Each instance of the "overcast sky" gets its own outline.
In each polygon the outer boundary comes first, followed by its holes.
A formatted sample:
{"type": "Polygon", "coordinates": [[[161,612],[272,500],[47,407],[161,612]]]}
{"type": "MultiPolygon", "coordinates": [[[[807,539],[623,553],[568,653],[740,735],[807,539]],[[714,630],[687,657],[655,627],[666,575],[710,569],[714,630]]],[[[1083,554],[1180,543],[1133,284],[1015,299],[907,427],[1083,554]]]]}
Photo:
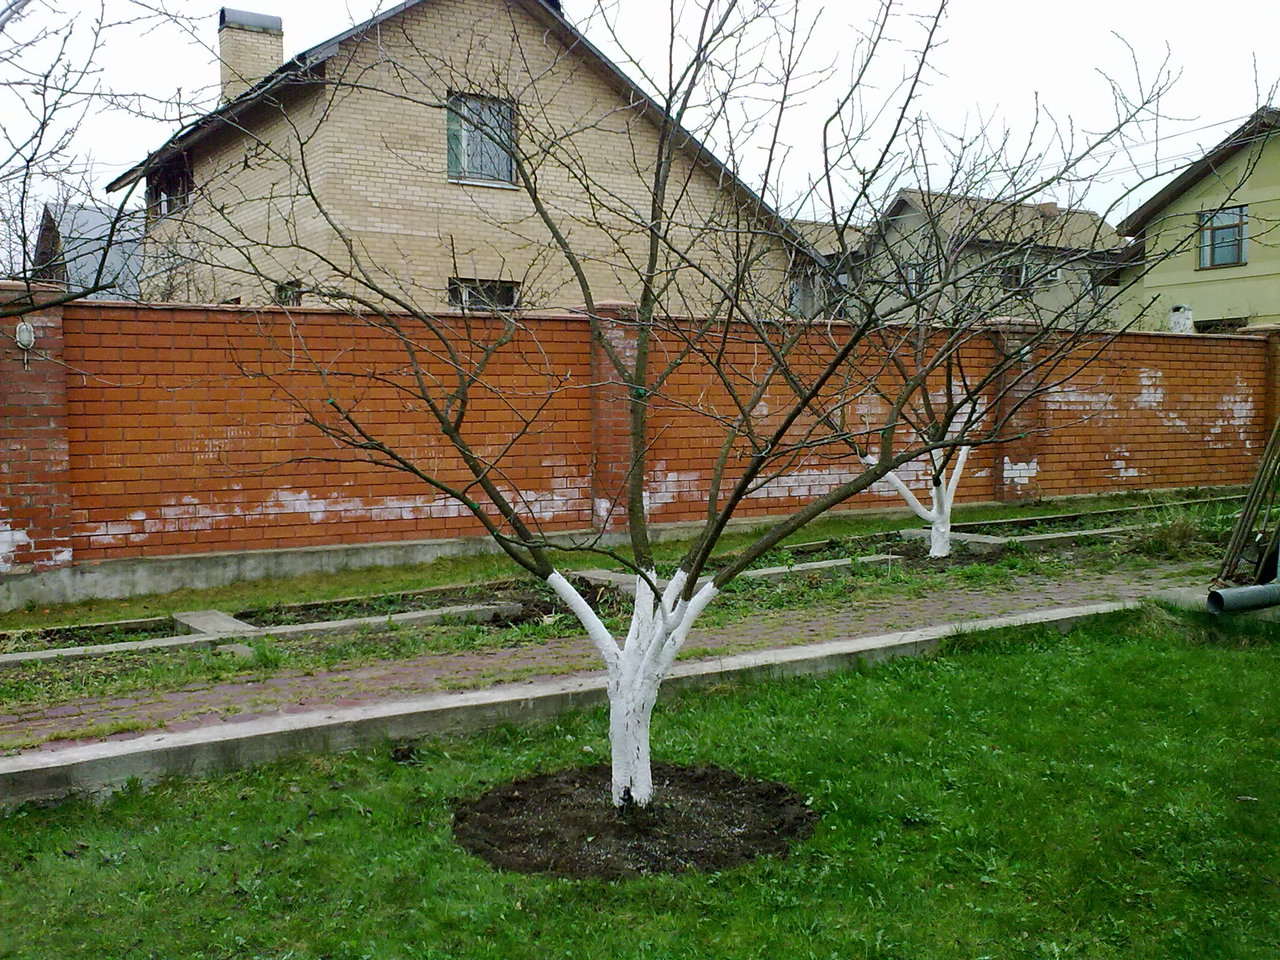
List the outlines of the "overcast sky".
{"type": "MultiPolygon", "coordinates": [[[[1104,208],[1125,185],[1180,157],[1195,157],[1249,115],[1280,79],[1280,2],[1276,0],[1223,0],[1209,5],[1147,0],[1078,0],[1064,5],[1028,0],[952,0],[942,32],[945,42],[933,55],[929,87],[918,106],[934,123],[955,131],[983,118],[1020,128],[1039,103],[1061,121],[1087,130],[1105,124],[1113,114],[1106,76],[1132,86],[1136,72],[1149,81],[1166,60],[1180,77],[1160,109],[1166,119],[1141,139],[1159,141],[1144,146],[1136,171],[1127,156],[1089,201],[1104,208]]],[[[104,83],[117,90],[143,92],[161,98],[212,93],[218,74],[213,55],[220,4],[214,0],[171,0],[170,8],[190,19],[183,26],[123,27],[115,31],[102,61],[104,83]]],[[[286,57],[321,42],[374,12],[374,0],[238,0],[236,7],[283,17],[286,57]]],[[[79,147],[93,154],[102,182],[123,170],[163,142],[176,126],[103,115],[83,125],[79,147]]],[[[838,62],[852,33],[872,17],[880,4],[855,0],[823,5],[815,1],[810,9],[823,25],[814,50],[815,62],[838,62]]],[[[625,30],[645,56],[657,56],[665,44],[652,22],[663,8],[651,0],[620,0],[629,19],[625,30]]],[[[920,30],[912,15],[930,7],[922,0],[906,0],[892,31],[903,40],[889,54],[904,57],[920,30]]],[[[567,17],[579,22],[591,7],[591,0],[564,0],[567,17]]],[[[96,10],[95,0],[58,0],[62,9],[96,10]]],[[[588,36],[611,53],[607,38],[588,29],[588,36]]],[[[798,141],[805,133],[792,129],[789,135],[798,141]]]]}

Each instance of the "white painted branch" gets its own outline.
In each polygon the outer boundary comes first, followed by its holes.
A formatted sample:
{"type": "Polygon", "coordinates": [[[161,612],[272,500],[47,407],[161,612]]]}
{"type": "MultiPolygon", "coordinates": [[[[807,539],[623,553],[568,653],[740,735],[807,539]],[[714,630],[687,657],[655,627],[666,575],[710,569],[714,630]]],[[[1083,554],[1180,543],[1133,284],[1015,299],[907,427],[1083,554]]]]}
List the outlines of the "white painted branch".
{"type": "MultiPolygon", "coordinates": [[[[926,522],[933,522],[934,516],[932,512],[923,505],[906,484],[895,472],[891,471],[883,477],[903,499],[916,515],[926,522]]],[[[873,458],[863,458],[868,465],[874,466],[876,462],[873,458]]]]}
{"type": "Polygon", "coordinates": [[[617,668],[619,657],[619,649],[615,639],[594,611],[572,584],[556,570],[545,581],[566,604],[587,630],[589,637],[604,659],[608,669],[613,670],[617,668]]]}
{"type": "Polygon", "coordinates": [[[947,486],[947,499],[949,504],[954,501],[959,481],[965,467],[971,448],[967,446],[961,446],[957,453],[957,458],[951,469],[950,479],[947,486]]]}

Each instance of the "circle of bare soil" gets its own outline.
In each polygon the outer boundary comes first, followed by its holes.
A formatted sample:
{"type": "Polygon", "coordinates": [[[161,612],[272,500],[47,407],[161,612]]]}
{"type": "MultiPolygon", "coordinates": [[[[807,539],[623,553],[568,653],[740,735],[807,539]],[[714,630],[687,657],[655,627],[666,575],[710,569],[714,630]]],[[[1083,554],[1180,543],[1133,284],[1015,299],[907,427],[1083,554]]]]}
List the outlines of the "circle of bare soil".
{"type": "Polygon", "coordinates": [[[500,785],[477,798],[455,804],[454,833],[458,844],[501,869],[574,878],[618,879],[650,874],[724,870],[766,855],[786,856],[792,843],[811,834],[817,816],[792,789],[781,783],[753,780],[716,767],[684,767],[659,763],[653,767],[654,801],[646,808],[621,811],[611,803],[609,765],[571,768],[500,785]]]}

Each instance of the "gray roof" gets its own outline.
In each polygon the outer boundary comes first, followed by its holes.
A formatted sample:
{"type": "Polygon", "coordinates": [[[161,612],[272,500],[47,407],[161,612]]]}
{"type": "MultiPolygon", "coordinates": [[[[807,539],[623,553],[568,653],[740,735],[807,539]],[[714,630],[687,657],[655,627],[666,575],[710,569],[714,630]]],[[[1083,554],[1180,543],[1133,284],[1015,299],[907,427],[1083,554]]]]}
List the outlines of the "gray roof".
{"type": "Polygon", "coordinates": [[[111,207],[66,203],[46,204],[32,258],[34,279],[65,283],[70,291],[93,290],[87,297],[98,299],[134,299],[138,298],[141,269],[141,244],[145,226],[143,211],[120,211],[111,207]]]}

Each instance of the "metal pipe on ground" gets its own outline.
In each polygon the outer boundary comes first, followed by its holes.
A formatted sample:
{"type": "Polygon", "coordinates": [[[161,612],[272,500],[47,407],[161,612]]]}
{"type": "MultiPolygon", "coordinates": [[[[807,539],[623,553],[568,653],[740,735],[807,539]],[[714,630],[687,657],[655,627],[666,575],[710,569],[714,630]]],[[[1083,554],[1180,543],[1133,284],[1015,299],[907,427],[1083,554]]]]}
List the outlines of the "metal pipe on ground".
{"type": "Polygon", "coordinates": [[[1216,614],[1253,610],[1280,605],[1280,580],[1264,584],[1225,588],[1210,591],[1207,602],[1209,611],[1216,614]]]}

